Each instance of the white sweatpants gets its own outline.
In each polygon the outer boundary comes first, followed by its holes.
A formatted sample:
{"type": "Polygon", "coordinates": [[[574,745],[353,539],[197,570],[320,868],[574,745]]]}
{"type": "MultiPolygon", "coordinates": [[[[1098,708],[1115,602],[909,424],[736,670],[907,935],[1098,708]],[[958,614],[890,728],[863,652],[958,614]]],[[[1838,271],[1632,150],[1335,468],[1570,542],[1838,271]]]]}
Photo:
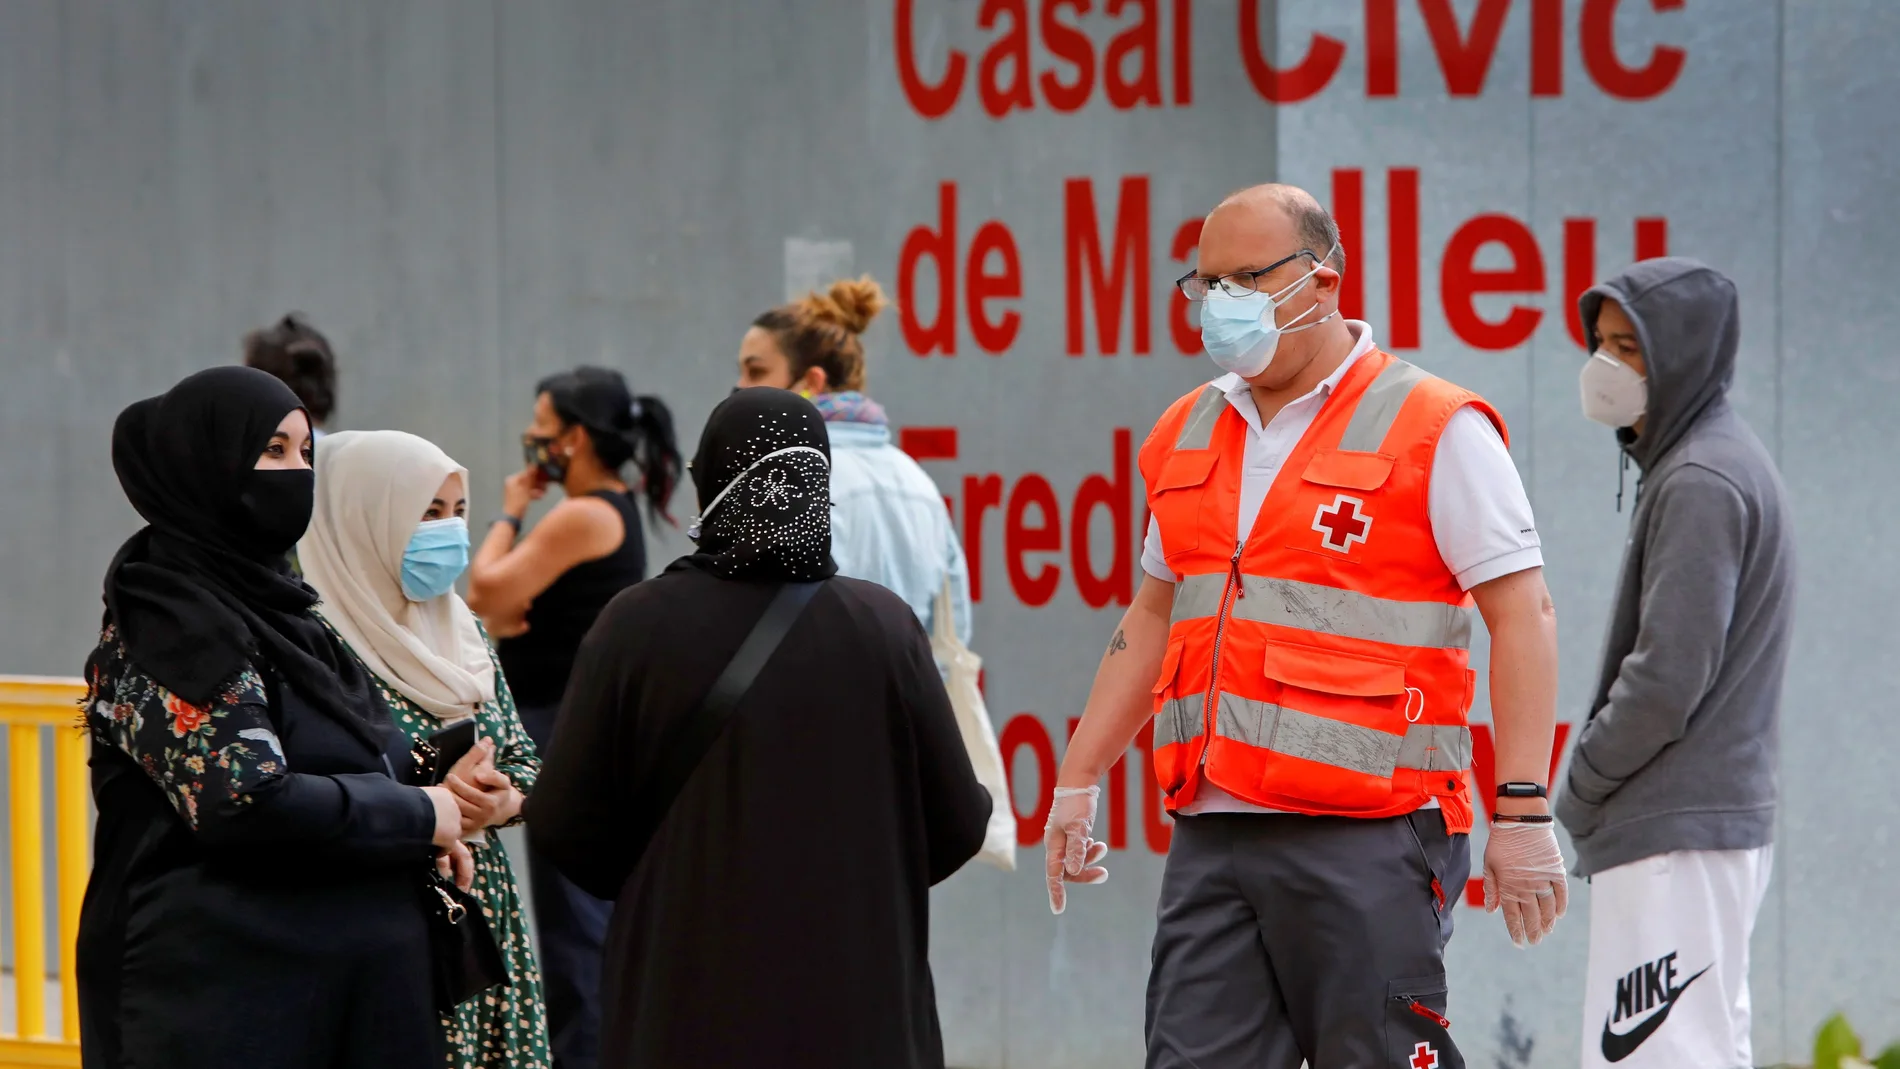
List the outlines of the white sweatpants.
{"type": "Polygon", "coordinates": [[[1748,978],[1750,937],[1771,876],[1772,846],[1745,850],[1676,852],[1652,857],[1595,874],[1591,879],[1589,963],[1583,1014],[1582,1066],[1591,1069],[1735,1069],[1752,1065],[1748,978]]]}

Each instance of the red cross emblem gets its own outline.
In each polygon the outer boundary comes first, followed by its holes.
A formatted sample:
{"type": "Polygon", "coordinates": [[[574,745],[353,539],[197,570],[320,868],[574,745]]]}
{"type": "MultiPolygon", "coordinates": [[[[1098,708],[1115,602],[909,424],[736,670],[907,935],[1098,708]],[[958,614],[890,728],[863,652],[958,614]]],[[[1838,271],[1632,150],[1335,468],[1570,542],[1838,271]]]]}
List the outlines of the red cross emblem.
{"type": "Polygon", "coordinates": [[[1312,529],[1322,534],[1322,546],[1343,553],[1349,553],[1356,543],[1365,543],[1374,518],[1361,513],[1363,501],[1340,493],[1330,506],[1322,505],[1316,511],[1312,529]]]}
{"type": "Polygon", "coordinates": [[[1439,1063],[1438,1054],[1429,1043],[1421,1042],[1415,1045],[1414,1053],[1409,1062],[1413,1069],[1438,1069],[1439,1063]]]}

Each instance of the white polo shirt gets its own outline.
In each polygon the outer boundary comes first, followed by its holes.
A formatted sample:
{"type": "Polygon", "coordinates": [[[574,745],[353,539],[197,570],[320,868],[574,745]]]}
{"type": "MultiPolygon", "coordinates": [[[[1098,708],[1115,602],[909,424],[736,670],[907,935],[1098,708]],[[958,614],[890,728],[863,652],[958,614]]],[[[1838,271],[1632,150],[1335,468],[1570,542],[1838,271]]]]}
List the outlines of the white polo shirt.
{"type": "MultiPolygon", "coordinates": [[[[1428,510],[1437,550],[1463,590],[1542,564],[1541,545],[1521,479],[1497,428],[1480,412],[1467,406],[1452,417],[1439,441],[1430,478],[1428,510]]],[[[1244,453],[1237,540],[1244,541],[1286,459],[1310,427],[1325,400],[1359,358],[1376,347],[1369,324],[1349,319],[1345,324],[1357,342],[1345,362],[1312,391],[1282,408],[1263,428],[1248,383],[1233,373],[1212,381],[1249,428],[1244,453]]],[[[1193,802],[1180,810],[1187,815],[1216,812],[1274,812],[1240,800],[1205,782],[1193,802]]],[[[1181,580],[1167,565],[1158,522],[1151,517],[1143,546],[1142,565],[1146,573],[1168,583],[1181,580]]]]}

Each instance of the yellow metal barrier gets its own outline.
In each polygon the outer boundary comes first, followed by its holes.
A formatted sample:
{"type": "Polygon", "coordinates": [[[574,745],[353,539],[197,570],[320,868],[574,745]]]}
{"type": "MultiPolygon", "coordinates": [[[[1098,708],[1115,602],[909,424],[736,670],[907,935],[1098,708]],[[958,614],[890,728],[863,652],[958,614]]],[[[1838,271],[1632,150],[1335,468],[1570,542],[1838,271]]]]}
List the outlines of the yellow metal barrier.
{"type": "Polygon", "coordinates": [[[87,739],[77,726],[84,686],[80,680],[32,677],[0,677],[0,725],[7,735],[9,792],[6,802],[11,848],[7,862],[11,874],[13,967],[16,1027],[13,1034],[0,1033],[0,1069],[20,1067],[79,1066],[75,953],[78,916],[89,870],[90,804],[87,777],[87,739]],[[42,739],[50,734],[53,740],[54,844],[59,941],[58,976],[61,999],[61,1036],[48,1036],[45,992],[52,978],[47,969],[43,790],[47,777],[42,765],[42,739]]]}

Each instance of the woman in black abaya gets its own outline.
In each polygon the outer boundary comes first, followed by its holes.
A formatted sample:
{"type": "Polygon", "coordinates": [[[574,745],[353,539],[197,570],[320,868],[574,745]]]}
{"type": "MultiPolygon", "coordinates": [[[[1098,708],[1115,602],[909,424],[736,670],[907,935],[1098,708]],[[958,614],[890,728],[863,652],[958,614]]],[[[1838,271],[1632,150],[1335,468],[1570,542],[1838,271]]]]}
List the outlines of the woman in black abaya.
{"type": "Polygon", "coordinates": [[[612,601],[582,645],[527,820],[531,840],[589,893],[616,900],[603,972],[603,1066],[941,1068],[943,1059],[928,957],[928,889],[975,855],[983,839],[991,802],[973,774],[923,629],[901,598],[874,584],[836,577],[830,555],[828,438],[812,404],[788,391],[760,388],[738,392],[713,411],[691,469],[701,505],[697,552],[612,601]],[[670,807],[642,855],[627,833],[650,815],[636,812],[635,792],[661,765],[660,740],[698,705],[783,583],[823,583],[670,807]]]}
{"type": "Polygon", "coordinates": [[[306,529],[313,503],[309,418],[290,389],[260,370],[225,366],[188,377],[166,394],[128,406],[113,429],[113,463],[130,502],[149,523],[121,548],[106,577],[104,632],[86,667],[93,792],[98,813],[94,866],[79,920],[77,972],[84,1065],[234,1069],[367,1066],[422,1069],[440,1064],[421,885],[432,855],[443,850],[466,878],[458,808],[447,789],[402,783],[413,769],[406,737],[393,725],[356,660],[310,612],[317,596],[290,573],[285,555],[306,529]]]}

